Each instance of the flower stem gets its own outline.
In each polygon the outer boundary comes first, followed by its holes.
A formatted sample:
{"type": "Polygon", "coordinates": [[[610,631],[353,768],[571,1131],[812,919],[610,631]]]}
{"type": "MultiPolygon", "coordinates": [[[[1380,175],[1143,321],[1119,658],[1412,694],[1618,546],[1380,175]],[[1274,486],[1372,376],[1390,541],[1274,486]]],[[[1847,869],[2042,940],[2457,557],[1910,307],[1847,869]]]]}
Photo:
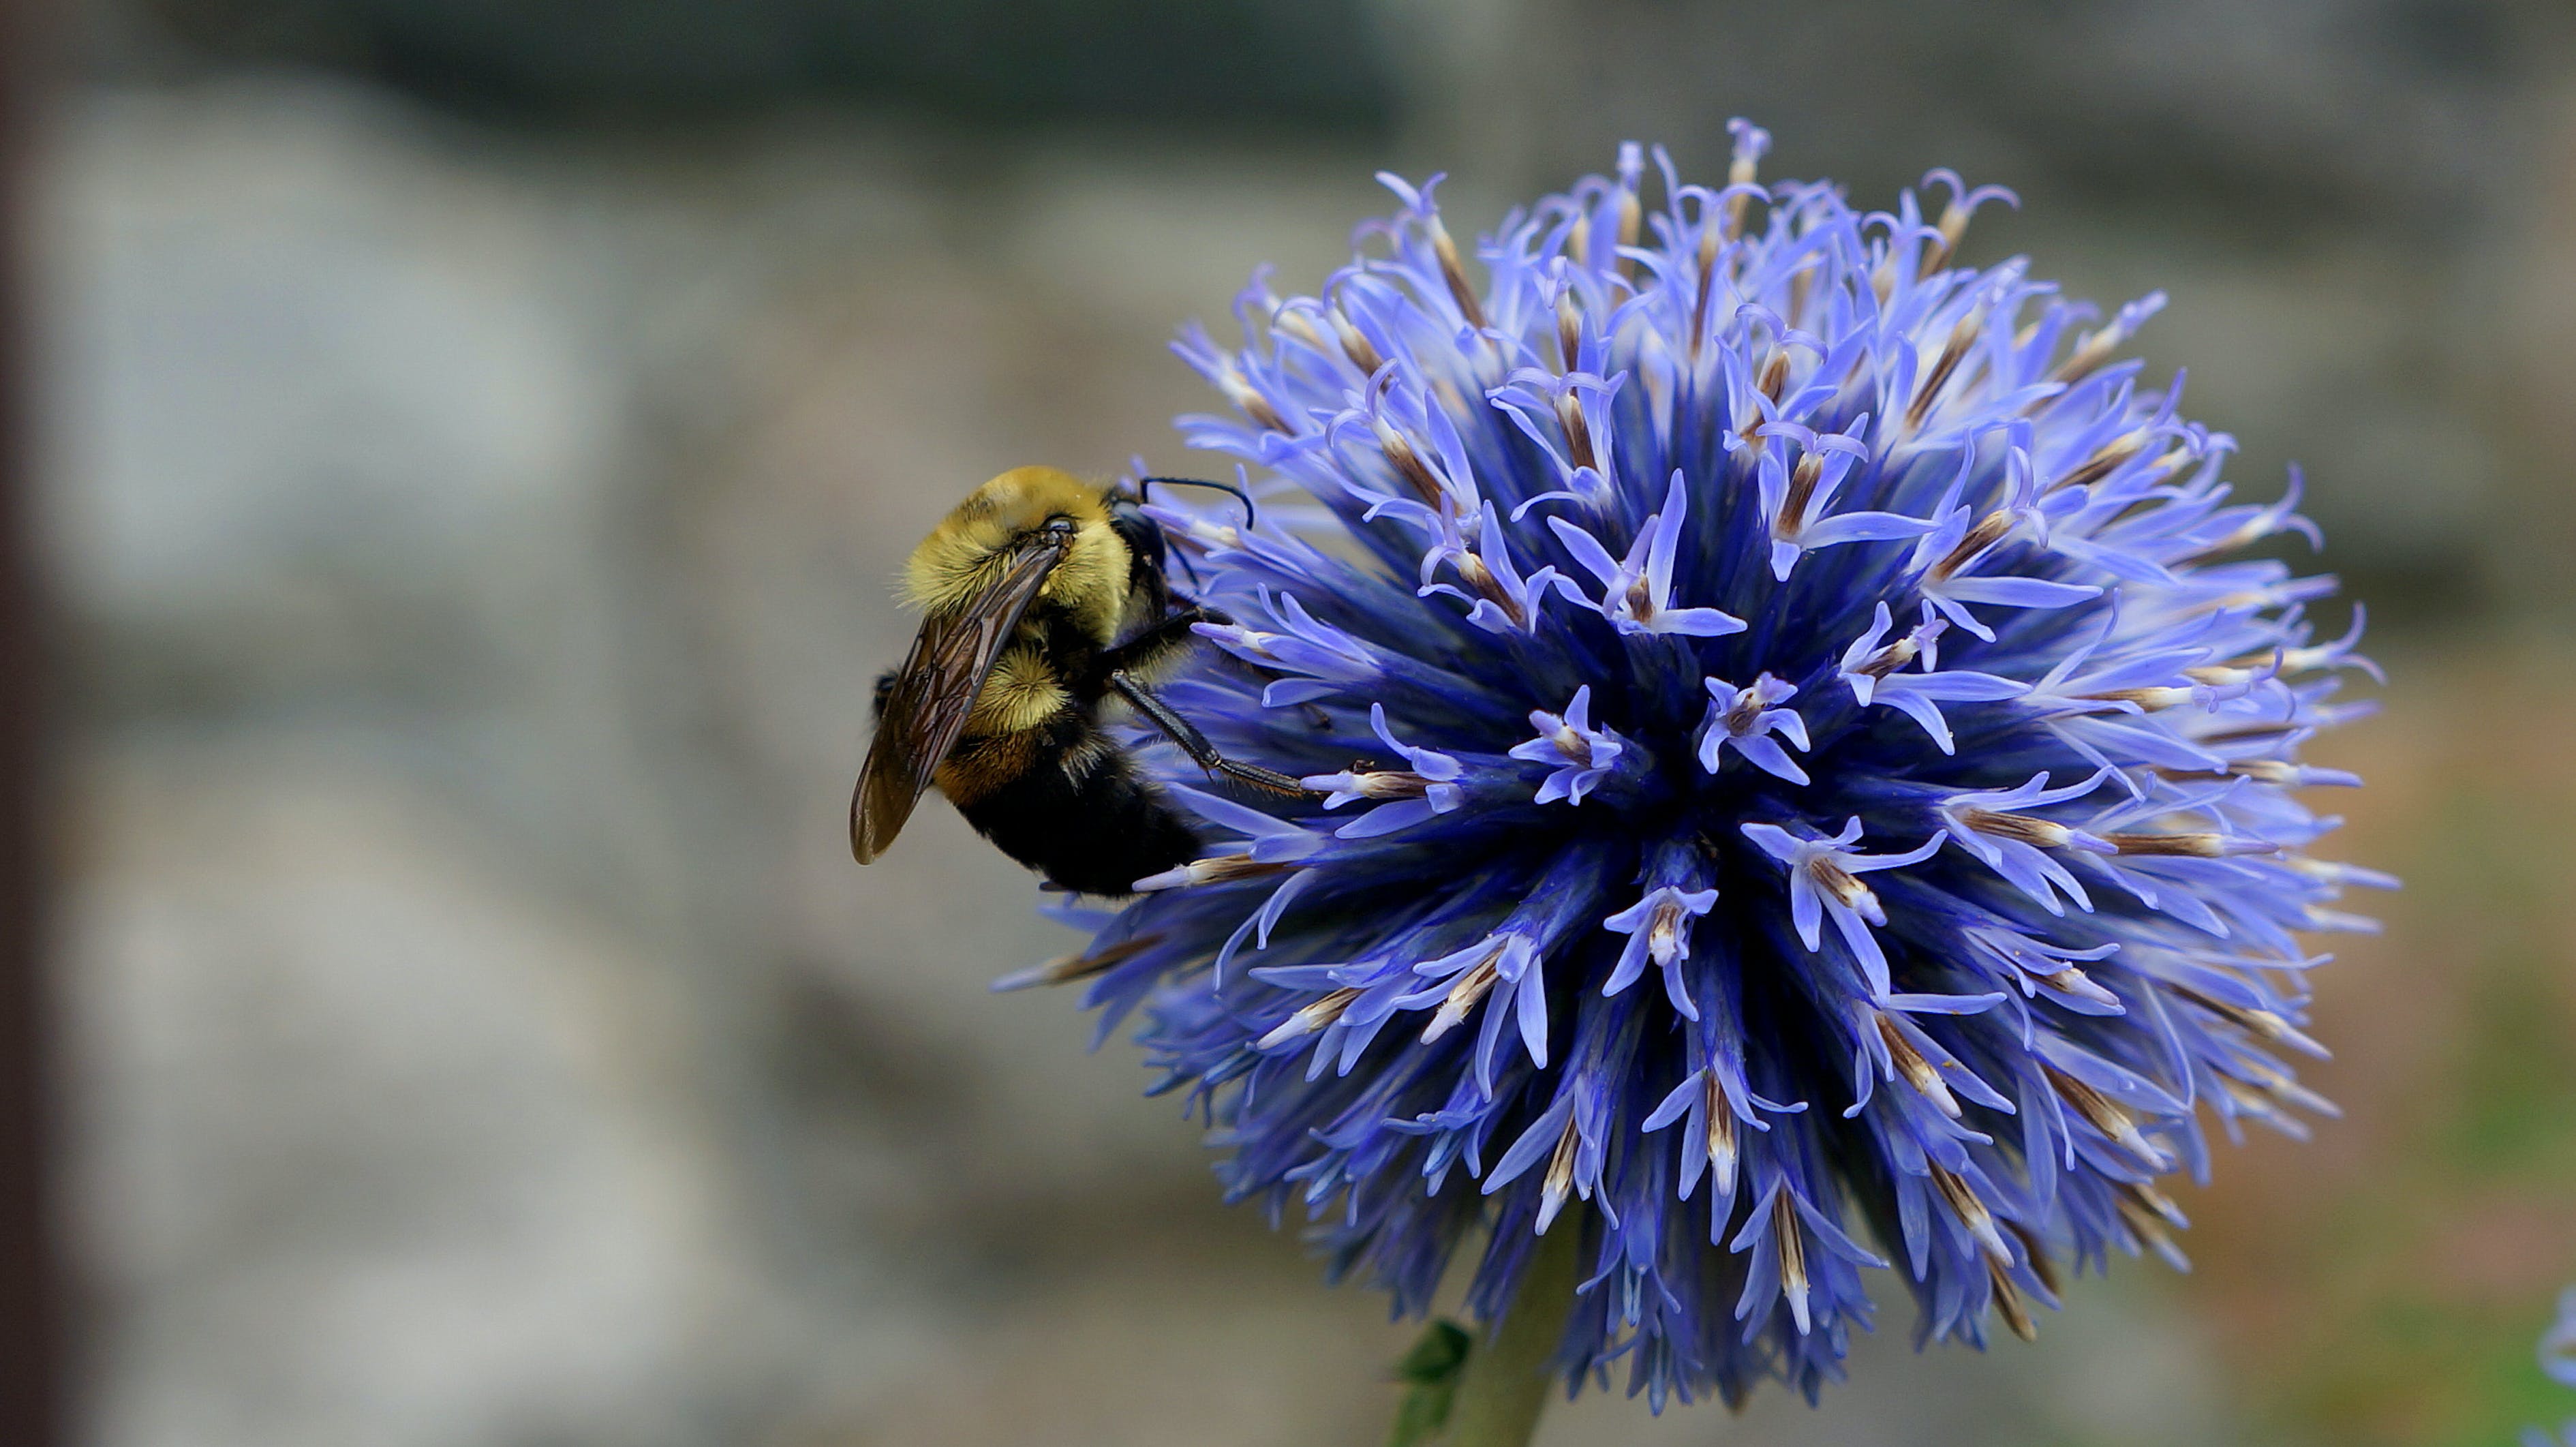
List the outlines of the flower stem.
{"type": "Polygon", "coordinates": [[[1574,1305],[1578,1280],[1577,1223],[1568,1221],[1540,1239],[1511,1304],[1469,1355],[1458,1388],[1443,1447],[1526,1447],[1533,1439],[1556,1377],[1548,1369],[1574,1305]]]}

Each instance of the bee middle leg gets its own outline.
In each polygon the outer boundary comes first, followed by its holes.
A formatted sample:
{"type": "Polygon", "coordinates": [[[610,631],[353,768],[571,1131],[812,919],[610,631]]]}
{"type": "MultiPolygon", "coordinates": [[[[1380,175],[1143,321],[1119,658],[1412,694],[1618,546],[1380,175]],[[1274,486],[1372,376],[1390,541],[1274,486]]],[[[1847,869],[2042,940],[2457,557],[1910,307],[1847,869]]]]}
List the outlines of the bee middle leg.
{"type": "Polygon", "coordinates": [[[1199,766],[1263,790],[1298,798],[1318,798],[1324,796],[1303,786],[1296,778],[1256,765],[1225,758],[1200,730],[1156,697],[1123,669],[1112,669],[1108,678],[1113,689],[1143,716],[1167,736],[1199,766]]]}

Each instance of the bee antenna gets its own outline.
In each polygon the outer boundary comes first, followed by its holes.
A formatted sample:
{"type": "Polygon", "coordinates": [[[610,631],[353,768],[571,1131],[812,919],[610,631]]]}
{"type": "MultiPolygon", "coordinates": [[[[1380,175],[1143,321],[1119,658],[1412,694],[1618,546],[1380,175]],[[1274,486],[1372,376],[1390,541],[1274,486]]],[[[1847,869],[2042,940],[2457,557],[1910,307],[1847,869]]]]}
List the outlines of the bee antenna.
{"type": "Polygon", "coordinates": [[[1224,492],[1231,495],[1241,502],[1245,510],[1245,527],[1257,526],[1257,513],[1253,501],[1243,489],[1232,484],[1206,480],[1172,477],[1153,476],[1138,478],[1137,483],[1138,501],[1144,501],[1148,486],[1157,483],[1204,488],[1224,492]]]}

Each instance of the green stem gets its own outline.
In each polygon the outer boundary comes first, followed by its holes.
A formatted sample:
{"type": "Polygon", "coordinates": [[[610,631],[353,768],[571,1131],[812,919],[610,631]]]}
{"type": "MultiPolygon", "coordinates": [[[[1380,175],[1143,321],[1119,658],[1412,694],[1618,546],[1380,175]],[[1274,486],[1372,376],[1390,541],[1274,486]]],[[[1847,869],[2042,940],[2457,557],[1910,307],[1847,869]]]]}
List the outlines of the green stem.
{"type": "Polygon", "coordinates": [[[1457,1391],[1443,1447],[1525,1447],[1533,1440],[1556,1377],[1549,1369],[1574,1305],[1579,1277],[1577,1253],[1580,1220],[1564,1220],[1539,1241],[1508,1310],[1469,1354],[1457,1391]]]}

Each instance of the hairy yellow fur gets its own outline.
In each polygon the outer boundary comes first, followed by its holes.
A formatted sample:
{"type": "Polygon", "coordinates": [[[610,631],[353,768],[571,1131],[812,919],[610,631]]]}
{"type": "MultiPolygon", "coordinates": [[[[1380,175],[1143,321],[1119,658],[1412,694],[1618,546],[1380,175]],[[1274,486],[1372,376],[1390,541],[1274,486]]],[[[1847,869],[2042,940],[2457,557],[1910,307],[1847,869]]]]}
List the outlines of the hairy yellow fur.
{"type": "MultiPolygon", "coordinates": [[[[1060,608],[1104,647],[1114,642],[1124,621],[1130,581],[1130,552],[1112,529],[1104,490],[1056,469],[1031,466],[1006,471],[980,486],[952,511],[915,550],[907,564],[902,586],[906,601],[933,614],[960,610],[993,584],[1013,542],[1059,515],[1074,520],[1078,528],[1074,541],[1041,587],[1039,598],[1060,608]]],[[[998,670],[987,691],[1001,680],[998,670]]]]}
{"type": "Polygon", "coordinates": [[[976,697],[966,729],[969,734],[1013,733],[1038,728],[1068,704],[1070,696],[1038,647],[1022,645],[1005,652],[988,675],[976,697]]]}

